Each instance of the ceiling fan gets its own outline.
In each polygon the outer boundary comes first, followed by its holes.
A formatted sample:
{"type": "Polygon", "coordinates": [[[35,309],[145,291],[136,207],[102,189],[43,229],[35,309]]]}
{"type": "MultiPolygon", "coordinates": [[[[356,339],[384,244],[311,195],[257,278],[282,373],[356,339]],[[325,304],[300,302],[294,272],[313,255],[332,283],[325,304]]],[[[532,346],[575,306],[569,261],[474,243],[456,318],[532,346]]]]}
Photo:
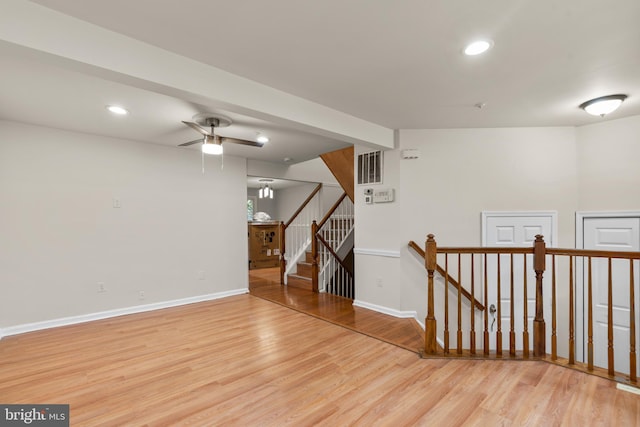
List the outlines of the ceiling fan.
{"type": "Polygon", "coordinates": [[[189,146],[198,143],[202,143],[202,152],[206,154],[221,155],[223,152],[222,144],[226,142],[257,147],[262,147],[265,143],[241,139],[224,137],[220,136],[215,133],[215,128],[226,127],[232,123],[232,120],[226,117],[212,114],[202,114],[194,117],[195,122],[185,121],[181,122],[190,127],[203,135],[203,138],[198,139],[178,145],[181,146],[189,146]],[[209,130],[202,126],[207,126],[211,129],[209,130]]]}

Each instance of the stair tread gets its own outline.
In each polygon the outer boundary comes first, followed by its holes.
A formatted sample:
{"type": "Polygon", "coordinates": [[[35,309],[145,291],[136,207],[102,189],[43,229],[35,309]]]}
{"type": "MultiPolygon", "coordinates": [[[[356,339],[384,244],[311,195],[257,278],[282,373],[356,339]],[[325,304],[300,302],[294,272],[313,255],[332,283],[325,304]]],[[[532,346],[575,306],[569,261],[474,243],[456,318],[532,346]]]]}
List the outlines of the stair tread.
{"type": "Polygon", "coordinates": [[[304,280],[309,281],[313,280],[309,277],[302,276],[295,274],[289,274],[288,277],[291,278],[304,280]]]}

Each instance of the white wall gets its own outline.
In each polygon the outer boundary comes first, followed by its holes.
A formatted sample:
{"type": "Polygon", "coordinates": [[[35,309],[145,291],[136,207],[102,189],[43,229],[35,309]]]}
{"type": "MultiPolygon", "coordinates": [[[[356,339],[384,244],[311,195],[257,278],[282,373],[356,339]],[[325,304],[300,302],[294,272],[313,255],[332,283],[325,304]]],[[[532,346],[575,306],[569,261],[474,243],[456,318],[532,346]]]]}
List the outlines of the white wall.
{"type": "Polygon", "coordinates": [[[205,175],[201,173],[200,156],[196,151],[76,133],[4,121],[0,123],[0,281],[2,288],[0,303],[0,328],[157,302],[167,301],[247,288],[246,191],[246,159],[226,157],[224,171],[220,171],[216,159],[209,159],[205,175]],[[104,282],[107,292],[98,293],[98,282],[104,282]],[[120,199],[121,208],[113,208],[113,198],[120,199]],[[145,291],[145,300],[139,300],[139,291],[145,291]]]}
{"type": "Polygon", "coordinates": [[[274,194],[274,198],[259,198],[259,189],[253,188],[247,188],[247,196],[254,196],[256,199],[256,205],[253,213],[264,212],[270,215],[273,220],[281,220],[278,216],[278,208],[279,190],[273,190],[274,194]]]}
{"type": "MultiPolygon", "coordinates": [[[[274,198],[275,205],[268,205],[274,212],[272,218],[286,222],[319,183],[323,184],[320,196],[320,211],[325,213],[344,192],[320,157],[304,162],[288,165],[252,160],[247,160],[247,175],[252,176],[257,176],[295,181],[299,181],[300,185],[275,191],[274,198]]],[[[257,204],[260,210],[260,199],[257,204]]]]}
{"type": "MultiPolygon", "coordinates": [[[[479,246],[481,242],[481,211],[554,210],[558,212],[558,247],[575,247],[575,212],[579,210],[640,210],[640,115],[576,128],[527,128],[405,130],[399,132],[399,148],[385,152],[384,165],[384,183],[380,186],[356,186],[356,248],[369,253],[356,255],[356,300],[407,313],[414,310],[421,321],[426,315],[426,276],[422,263],[405,245],[411,239],[423,246],[427,233],[434,233],[439,245],[479,246]],[[396,189],[396,201],[392,204],[364,205],[362,192],[365,187],[391,187],[396,189]],[[422,158],[415,160],[401,160],[401,149],[420,149],[422,158]]],[[[566,295],[558,295],[558,305],[566,307],[566,295]]],[[[566,313],[561,310],[559,321],[563,321],[566,313]]],[[[567,343],[559,342],[561,353],[567,343]]]]}
{"type": "Polygon", "coordinates": [[[577,206],[577,186],[575,133],[573,128],[521,128],[513,129],[404,130],[399,133],[399,149],[384,152],[384,183],[378,187],[395,187],[396,201],[389,204],[364,205],[362,192],[367,186],[356,185],[356,247],[399,253],[395,263],[388,256],[360,255],[356,257],[356,298],[379,305],[394,304],[391,308],[402,311],[417,311],[420,319],[426,315],[426,285],[416,270],[423,269],[406,246],[411,239],[423,245],[427,233],[434,233],[439,244],[477,246],[481,243],[481,211],[486,210],[559,210],[560,244],[573,245],[573,213],[577,206]],[[408,148],[419,149],[422,157],[414,160],[401,160],[400,151],[408,148]]]}
{"type": "MultiPolygon", "coordinates": [[[[247,189],[247,195],[256,197],[257,212],[261,211],[269,214],[273,220],[282,221],[287,222],[295,212],[312,192],[318,184],[314,183],[301,182],[295,185],[274,190],[274,199],[266,198],[261,200],[258,196],[258,189],[250,188],[247,189]]],[[[342,194],[343,190],[337,185],[328,184],[323,186],[320,192],[318,205],[319,211],[317,218],[318,222],[328,210],[342,194]]]]}
{"type": "Polygon", "coordinates": [[[281,221],[287,222],[290,218],[316,187],[318,185],[314,183],[299,183],[299,184],[278,190],[277,195],[278,198],[277,203],[277,211],[278,219],[281,221]]]}
{"type": "Polygon", "coordinates": [[[640,210],[640,116],[630,117],[577,128],[578,147],[579,210],[640,210]]]}
{"type": "MultiPolygon", "coordinates": [[[[365,185],[355,185],[355,245],[354,249],[355,259],[355,299],[360,303],[372,304],[398,311],[415,310],[415,303],[408,307],[402,305],[403,296],[400,257],[400,250],[406,242],[402,241],[400,216],[405,193],[400,184],[401,174],[398,150],[384,151],[383,168],[383,184],[365,185]],[[395,188],[395,201],[391,203],[377,204],[364,204],[364,189],[395,188]]],[[[355,169],[357,176],[357,158],[360,153],[371,151],[368,147],[356,146],[354,155],[355,169]]]]}

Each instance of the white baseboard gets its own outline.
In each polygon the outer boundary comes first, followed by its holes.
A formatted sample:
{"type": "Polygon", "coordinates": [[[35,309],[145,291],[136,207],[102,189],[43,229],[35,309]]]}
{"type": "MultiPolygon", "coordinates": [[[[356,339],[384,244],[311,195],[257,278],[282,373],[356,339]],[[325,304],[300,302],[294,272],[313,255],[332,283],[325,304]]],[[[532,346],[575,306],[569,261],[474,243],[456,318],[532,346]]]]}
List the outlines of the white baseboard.
{"type": "Polygon", "coordinates": [[[215,293],[167,301],[110,310],[106,311],[43,321],[7,327],[0,329],[0,340],[5,336],[16,335],[29,332],[87,322],[131,314],[139,313],[167,308],[212,300],[248,293],[248,288],[243,288],[215,293]]]}
{"type": "Polygon", "coordinates": [[[640,395],[640,389],[633,386],[619,383],[617,383],[616,388],[617,386],[617,389],[621,390],[635,394],[640,395]]]}
{"type": "Polygon", "coordinates": [[[400,318],[413,318],[417,320],[417,311],[401,311],[386,307],[358,300],[354,300],[353,303],[354,306],[361,307],[392,316],[400,318]]]}
{"type": "MultiPolygon", "coordinates": [[[[425,331],[425,322],[418,319],[416,311],[401,311],[378,305],[365,302],[364,301],[354,300],[353,305],[359,307],[368,309],[385,314],[400,318],[413,318],[420,326],[425,331]]],[[[442,347],[444,347],[444,341],[438,337],[436,337],[438,344],[442,347]]]]}

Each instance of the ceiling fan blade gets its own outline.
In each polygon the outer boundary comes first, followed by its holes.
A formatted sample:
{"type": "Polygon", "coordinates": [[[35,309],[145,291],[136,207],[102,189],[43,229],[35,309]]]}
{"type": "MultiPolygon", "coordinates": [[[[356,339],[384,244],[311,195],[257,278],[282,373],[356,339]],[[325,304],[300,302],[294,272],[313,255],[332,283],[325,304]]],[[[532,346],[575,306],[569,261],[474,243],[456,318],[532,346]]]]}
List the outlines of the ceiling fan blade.
{"type": "Polygon", "coordinates": [[[228,142],[238,144],[250,146],[261,147],[265,146],[264,145],[264,143],[252,141],[233,138],[221,137],[221,140],[224,144],[224,142],[228,142]]]}
{"type": "Polygon", "coordinates": [[[192,128],[203,135],[208,136],[212,136],[212,133],[206,129],[197,124],[197,123],[185,121],[181,122],[192,128]]]}
{"type": "Polygon", "coordinates": [[[200,138],[198,139],[181,144],[177,145],[180,146],[188,146],[203,142],[203,140],[204,139],[200,138]]]}

